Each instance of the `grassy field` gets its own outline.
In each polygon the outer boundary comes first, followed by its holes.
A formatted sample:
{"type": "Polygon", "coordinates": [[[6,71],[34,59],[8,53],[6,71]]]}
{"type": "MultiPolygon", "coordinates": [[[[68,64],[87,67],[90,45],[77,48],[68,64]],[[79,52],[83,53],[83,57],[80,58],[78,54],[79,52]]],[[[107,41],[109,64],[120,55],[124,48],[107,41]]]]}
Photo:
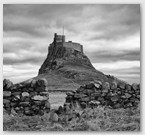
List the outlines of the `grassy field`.
{"type": "Polygon", "coordinates": [[[49,101],[51,105],[52,110],[53,109],[57,109],[59,106],[63,106],[63,105],[65,101],[66,94],[63,92],[58,92],[60,93],[56,92],[53,92],[49,93],[49,101]]]}
{"type": "Polygon", "coordinates": [[[70,116],[71,118],[71,114],[63,114],[59,116],[59,121],[57,122],[52,122],[50,119],[50,112],[48,115],[47,113],[42,116],[20,116],[16,114],[10,115],[4,113],[3,120],[3,130],[6,131],[140,131],[140,110],[139,108],[135,109],[117,109],[113,110],[108,108],[100,107],[94,109],[88,108],[83,111],[80,118],[76,117],[72,119],[69,119],[70,116]]]}

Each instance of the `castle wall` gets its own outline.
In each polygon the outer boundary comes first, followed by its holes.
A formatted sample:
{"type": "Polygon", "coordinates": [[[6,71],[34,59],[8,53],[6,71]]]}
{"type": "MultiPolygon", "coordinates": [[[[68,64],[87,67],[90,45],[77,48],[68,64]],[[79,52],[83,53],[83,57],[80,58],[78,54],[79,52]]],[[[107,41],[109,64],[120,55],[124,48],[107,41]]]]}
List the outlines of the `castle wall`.
{"type": "Polygon", "coordinates": [[[73,49],[83,53],[83,49],[82,45],[78,44],[80,43],[69,42],[65,42],[63,45],[64,47],[73,49]]]}

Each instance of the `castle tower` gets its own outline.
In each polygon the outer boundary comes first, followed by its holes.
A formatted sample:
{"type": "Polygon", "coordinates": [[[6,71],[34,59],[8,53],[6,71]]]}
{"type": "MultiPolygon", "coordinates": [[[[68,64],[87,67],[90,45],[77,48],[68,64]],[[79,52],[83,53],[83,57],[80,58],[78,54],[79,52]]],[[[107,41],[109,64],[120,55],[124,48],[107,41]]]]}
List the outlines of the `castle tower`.
{"type": "Polygon", "coordinates": [[[57,33],[55,33],[54,36],[54,43],[65,43],[65,36],[63,35],[57,35],[57,33]]]}
{"type": "Polygon", "coordinates": [[[65,39],[65,35],[57,35],[57,33],[55,33],[54,35],[54,39],[53,43],[55,43],[51,45],[52,47],[55,46],[59,47],[57,46],[61,47],[65,47],[67,49],[75,50],[81,52],[83,55],[83,46],[81,44],[70,41],[66,42],[65,39]]]}

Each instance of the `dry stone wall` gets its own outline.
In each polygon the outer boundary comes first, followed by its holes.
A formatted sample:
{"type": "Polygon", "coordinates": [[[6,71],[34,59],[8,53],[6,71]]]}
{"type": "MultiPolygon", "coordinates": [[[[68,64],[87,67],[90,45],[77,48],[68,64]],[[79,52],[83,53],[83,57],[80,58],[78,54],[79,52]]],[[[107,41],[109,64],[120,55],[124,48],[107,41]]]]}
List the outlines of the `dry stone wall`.
{"type": "Polygon", "coordinates": [[[65,105],[73,106],[74,107],[79,106],[82,108],[90,107],[94,107],[99,105],[103,106],[107,106],[114,109],[121,108],[125,108],[136,107],[139,105],[140,101],[140,85],[135,83],[131,85],[127,84],[116,84],[115,82],[110,85],[107,81],[103,85],[101,82],[97,82],[95,83],[91,83],[84,86],[81,86],[77,91],[69,92],[67,94],[66,101],[65,105]]]}
{"type": "Polygon", "coordinates": [[[35,79],[32,80],[26,84],[21,84],[13,85],[13,83],[11,81],[4,79],[3,84],[3,107],[9,114],[13,111],[12,110],[19,114],[30,115],[28,116],[37,115],[43,115],[45,111],[46,112],[48,113],[50,111],[49,94],[50,93],[46,92],[47,81],[44,79],[35,80],[35,79]]]}

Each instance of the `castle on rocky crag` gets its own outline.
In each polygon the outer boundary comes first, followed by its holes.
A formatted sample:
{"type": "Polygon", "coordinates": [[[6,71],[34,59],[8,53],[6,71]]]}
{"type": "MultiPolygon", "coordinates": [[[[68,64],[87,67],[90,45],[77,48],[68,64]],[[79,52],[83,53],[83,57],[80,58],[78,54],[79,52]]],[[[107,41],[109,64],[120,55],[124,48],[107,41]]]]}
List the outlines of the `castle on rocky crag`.
{"type": "Polygon", "coordinates": [[[53,44],[50,44],[50,47],[52,47],[57,45],[57,47],[60,46],[61,47],[65,47],[66,49],[70,49],[78,51],[82,53],[83,55],[83,46],[81,44],[70,41],[66,42],[65,39],[65,35],[57,35],[57,33],[54,34],[54,39],[53,44]]]}

